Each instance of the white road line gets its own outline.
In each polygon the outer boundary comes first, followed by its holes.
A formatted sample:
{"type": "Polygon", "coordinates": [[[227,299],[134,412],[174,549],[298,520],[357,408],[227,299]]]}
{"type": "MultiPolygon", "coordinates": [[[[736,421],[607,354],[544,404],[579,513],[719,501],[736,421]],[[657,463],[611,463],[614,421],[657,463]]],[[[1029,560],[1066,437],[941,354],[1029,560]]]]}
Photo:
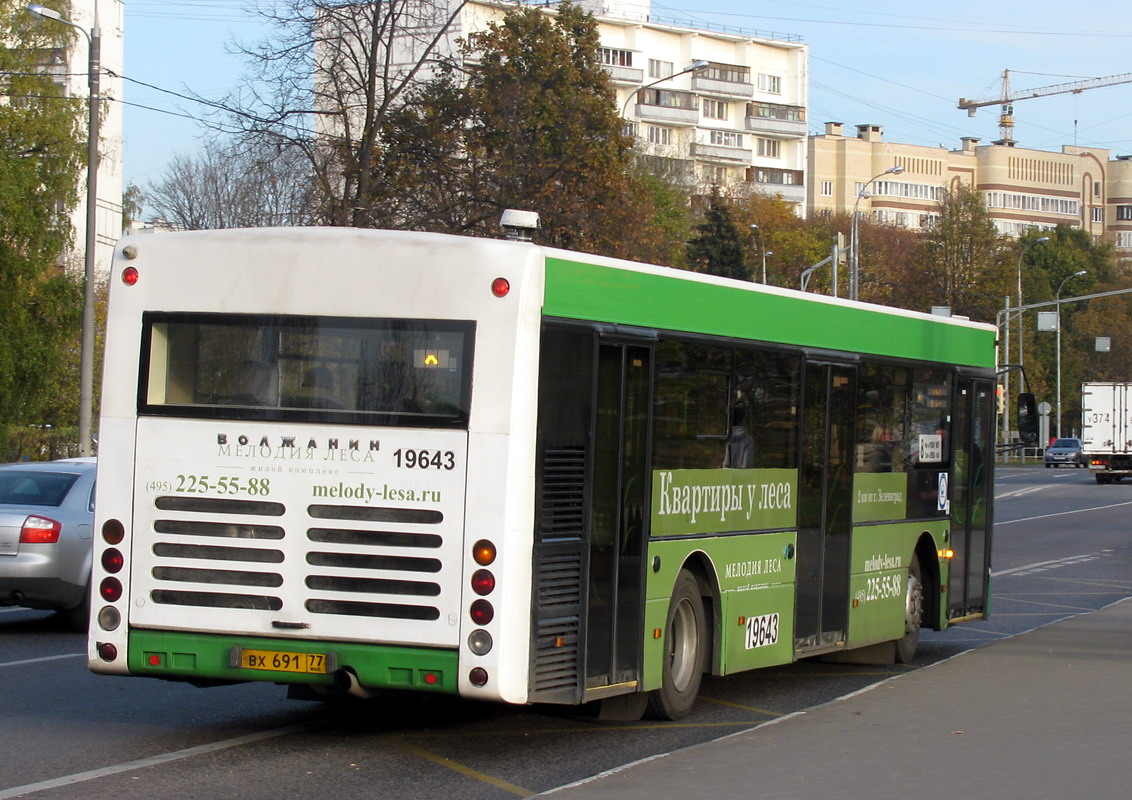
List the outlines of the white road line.
{"type": "Polygon", "coordinates": [[[991,571],[992,577],[1014,574],[1023,574],[1057,568],[1087,561],[1095,560],[1102,557],[1105,553],[1090,553],[1064,557],[1059,559],[1044,561],[1002,570],[991,571]]]}
{"type": "Polygon", "coordinates": [[[1004,525],[1050,518],[1060,516],[1084,513],[1132,505],[1132,501],[1119,503],[1103,506],[1058,512],[1013,520],[997,521],[994,523],[996,527],[1004,525]]]}
{"type": "Polygon", "coordinates": [[[73,658],[86,657],[87,653],[73,653],[29,659],[7,662],[0,662],[0,668],[47,662],[57,660],[73,658]]]}
{"type": "Polygon", "coordinates": [[[0,800],[6,800],[28,794],[75,784],[192,757],[306,730],[315,727],[315,723],[301,723],[275,729],[233,738],[128,762],[30,784],[0,790],[0,800]]]}

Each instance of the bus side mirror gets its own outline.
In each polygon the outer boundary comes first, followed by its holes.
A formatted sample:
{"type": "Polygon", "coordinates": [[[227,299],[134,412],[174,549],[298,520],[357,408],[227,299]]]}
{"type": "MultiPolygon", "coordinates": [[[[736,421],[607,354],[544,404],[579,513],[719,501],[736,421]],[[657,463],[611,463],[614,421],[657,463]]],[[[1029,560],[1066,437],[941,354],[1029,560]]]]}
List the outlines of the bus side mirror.
{"type": "Polygon", "coordinates": [[[1036,442],[1038,438],[1039,422],[1036,397],[1033,393],[1020,393],[1018,397],[1018,429],[1022,442],[1030,443],[1036,442]]]}

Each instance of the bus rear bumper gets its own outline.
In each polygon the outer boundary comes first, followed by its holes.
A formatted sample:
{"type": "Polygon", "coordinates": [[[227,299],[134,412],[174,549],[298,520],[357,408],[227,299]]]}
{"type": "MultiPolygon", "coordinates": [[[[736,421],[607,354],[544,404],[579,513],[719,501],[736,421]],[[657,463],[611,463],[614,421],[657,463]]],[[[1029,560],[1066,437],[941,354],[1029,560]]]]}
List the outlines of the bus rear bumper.
{"type": "Polygon", "coordinates": [[[130,673],[135,675],[186,681],[203,685],[253,681],[268,681],[276,683],[317,685],[361,696],[369,690],[396,689],[456,694],[458,690],[458,654],[455,650],[329,641],[295,640],[259,637],[144,630],[133,630],[129,632],[127,660],[130,673]]]}

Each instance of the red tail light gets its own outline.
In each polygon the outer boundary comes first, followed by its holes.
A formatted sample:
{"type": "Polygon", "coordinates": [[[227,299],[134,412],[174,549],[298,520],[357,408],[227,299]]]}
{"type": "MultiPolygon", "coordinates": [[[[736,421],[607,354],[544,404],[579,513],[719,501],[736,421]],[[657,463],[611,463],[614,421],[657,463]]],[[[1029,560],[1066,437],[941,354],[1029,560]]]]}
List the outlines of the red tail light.
{"type": "Polygon", "coordinates": [[[20,542],[32,544],[45,544],[58,542],[61,530],[61,524],[54,520],[44,517],[32,515],[25,520],[21,529],[20,542]]]}
{"type": "Polygon", "coordinates": [[[490,594],[495,589],[495,576],[488,570],[482,569],[476,571],[473,575],[471,581],[471,585],[476,594],[483,596],[490,594]]]}

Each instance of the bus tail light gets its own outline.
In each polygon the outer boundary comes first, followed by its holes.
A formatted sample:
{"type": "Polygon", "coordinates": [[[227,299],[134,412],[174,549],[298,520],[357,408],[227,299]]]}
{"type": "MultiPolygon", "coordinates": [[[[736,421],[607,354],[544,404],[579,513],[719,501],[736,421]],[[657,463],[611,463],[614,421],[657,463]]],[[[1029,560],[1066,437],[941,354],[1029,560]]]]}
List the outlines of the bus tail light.
{"type": "Polygon", "coordinates": [[[117,579],[112,577],[107,577],[102,580],[99,587],[100,595],[106,602],[116,602],[121,598],[123,591],[122,583],[117,579]]]}
{"type": "Polygon", "coordinates": [[[107,631],[113,631],[117,629],[121,623],[121,615],[116,608],[110,606],[106,606],[99,610],[97,620],[100,628],[107,631]]]}
{"type": "Polygon", "coordinates": [[[953,559],[955,554],[953,549],[947,548],[943,549],[939,549],[937,552],[940,560],[948,560],[953,559]]]}
{"type": "Polygon", "coordinates": [[[488,674],[486,670],[481,667],[476,667],[469,672],[469,680],[475,687],[481,687],[487,684],[488,680],[488,674]]]}
{"type": "Polygon", "coordinates": [[[20,534],[19,542],[30,544],[50,544],[57,543],[61,532],[61,523],[52,519],[36,515],[30,515],[23,523],[20,534]]]}
{"type": "Polygon", "coordinates": [[[103,523],[102,530],[102,534],[104,541],[111,545],[118,545],[124,540],[125,532],[123,523],[116,519],[108,519],[103,523]]]}
{"type": "Polygon", "coordinates": [[[122,553],[115,548],[109,548],[102,553],[101,562],[104,569],[107,573],[115,574],[121,571],[124,565],[124,558],[122,553]]]}
{"type": "Polygon", "coordinates": [[[115,660],[118,654],[116,646],[111,643],[98,643],[96,647],[99,656],[105,661],[110,662],[115,660]]]}
{"type": "Polygon", "coordinates": [[[485,568],[477,571],[472,575],[471,582],[471,586],[474,592],[481,596],[485,596],[489,594],[494,590],[496,583],[494,574],[485,568]]]}
{"type": "Polygon", "coordinates": [[[494,543],[485,539],[475,542],[472,553],[474,561],[481,566],[488,566],[493,563],[497,556],[497,551],[494,543]]]}
{"type": "Polygon", "coordinates": [[[476,629],[468,636],[468,648],[476,655],[482,656],[487,654],[493,648],[493,639],[488,631],[481,629],[476,629]]]}
{"type": "Polygon", "coordinates": [[[493,295],[500,299],[504,297],[510,292],[510,285],[508,280],[502,277],[498,277],[493,280],[491,287],[493,295]]]}
{"type": "Polygon", "coordinates": [[[473,621],[478,625],[483,626],[489,624],[492,620],[494,616],[494,609],[490,602],[481,598],[471,604],[470,615],[473,621]]]}
{"type": "Polygon", "coordinates": [[[132,266],[128,266],[123,271],[121,277],[123,283],[128,286],[134,286],[138,281],[140,276],[138,270],[132,266]]]}

